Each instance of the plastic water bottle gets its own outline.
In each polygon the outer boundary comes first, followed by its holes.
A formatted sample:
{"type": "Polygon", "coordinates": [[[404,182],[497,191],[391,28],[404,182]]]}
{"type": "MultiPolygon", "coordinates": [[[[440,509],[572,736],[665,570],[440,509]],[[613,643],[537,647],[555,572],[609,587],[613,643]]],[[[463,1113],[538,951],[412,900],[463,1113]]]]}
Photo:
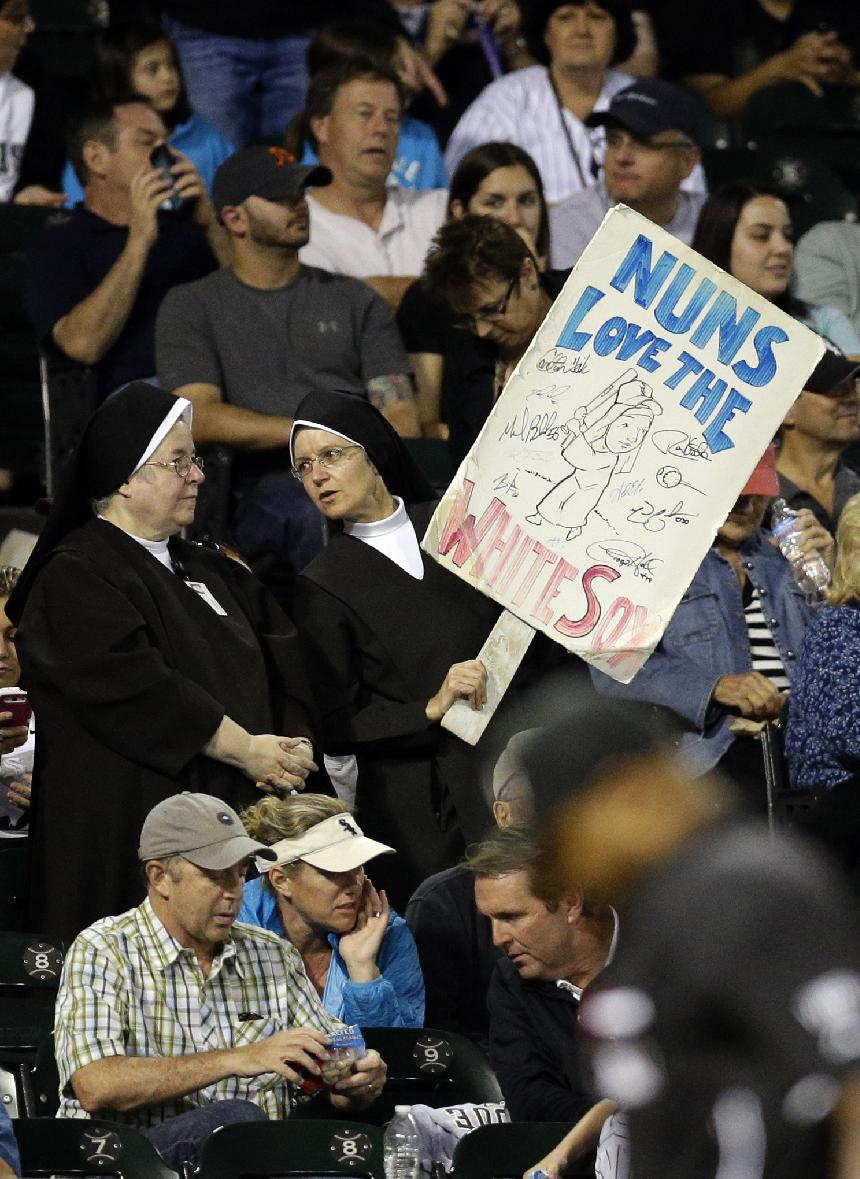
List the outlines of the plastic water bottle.
{"type": "Polygon", "coordinates": [[[830,570],[819,553],[803,553],[798,542],[798,530],[796,526],[796,513],[790,509],[784,499],[779,498],[774,501],[772,508],[772,532],[783,555],[789,563],[794,577],[809,604],[814,605],[821,602],[831,580],[830,570]]]}
{"type": "Polygon", "coordinates": [[[418,1179],[420,1172],[420,1145],[419,1136],[410,1113],[410,1105],[397,1105],[393,1116],[384,1133],[384,1167],[385,1179],[418,1179]]]}

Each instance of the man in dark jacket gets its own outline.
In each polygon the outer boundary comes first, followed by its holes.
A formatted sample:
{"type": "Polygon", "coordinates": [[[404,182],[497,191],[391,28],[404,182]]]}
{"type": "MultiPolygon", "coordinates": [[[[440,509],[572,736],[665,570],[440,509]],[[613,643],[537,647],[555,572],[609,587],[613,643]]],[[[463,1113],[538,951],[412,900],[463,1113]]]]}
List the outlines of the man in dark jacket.
{"type": "Polygon", "coordinates": [[[492,976],[488,997],[490,1017],[490,1059],[499,1080],[512,1120],[577,1121],[593,1104],[582,1066],[582,1055],[575,1039],[580,1000],[583,990],[611,959],[617,935],[617,914],[608,906],[594,907],[575,889],[549,896],[535,881],[536,852],[530,837],[523,832],[511,829],[498,832],[469,852],[468,863],[474,875],[477,909],[490,920],[494,944],[504,952],[492,976]]]}

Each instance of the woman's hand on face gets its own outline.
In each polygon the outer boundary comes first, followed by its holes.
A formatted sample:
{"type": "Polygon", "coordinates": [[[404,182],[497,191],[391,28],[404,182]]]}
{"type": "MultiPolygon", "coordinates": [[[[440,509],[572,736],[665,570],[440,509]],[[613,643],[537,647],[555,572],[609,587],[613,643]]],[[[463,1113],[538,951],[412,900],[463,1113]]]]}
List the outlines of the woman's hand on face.
{"type": "Polygon", "coordinates": [[[342,936],[339,943],[339,950],[347,966],[351,980],[355,982],[367,982],[380,975],[376,961],[387,927],[390,914],[390,906],[384,889],[377,892],[369,878],[365,878],[356,924],[350,932],[342,936]]]}
{"type": "Polygon", "coordinates": [[[478,660],[469,660],[451,666],[438,692],[429,700],[425,709],[426,716],[432,721],[440,721],[457,699],[465,699],[473,710],[480,712],[487,700],[487,674],[485,666],[478,660]]]}

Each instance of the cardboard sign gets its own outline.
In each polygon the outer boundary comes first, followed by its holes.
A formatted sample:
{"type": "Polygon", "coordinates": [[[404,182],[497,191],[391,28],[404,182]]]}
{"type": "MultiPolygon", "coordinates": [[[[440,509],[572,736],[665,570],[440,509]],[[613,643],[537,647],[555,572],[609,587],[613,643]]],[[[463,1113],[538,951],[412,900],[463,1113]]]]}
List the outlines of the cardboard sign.
{"type": "Polygon", "coordinates": [[[608,214],[525,353],[433,517],[422,543],[428,554],[527,623],[622,682],[629,682],[651,653],[741,489],[824,350],[818,336],[643,217],[619,205],[608,214]]]}

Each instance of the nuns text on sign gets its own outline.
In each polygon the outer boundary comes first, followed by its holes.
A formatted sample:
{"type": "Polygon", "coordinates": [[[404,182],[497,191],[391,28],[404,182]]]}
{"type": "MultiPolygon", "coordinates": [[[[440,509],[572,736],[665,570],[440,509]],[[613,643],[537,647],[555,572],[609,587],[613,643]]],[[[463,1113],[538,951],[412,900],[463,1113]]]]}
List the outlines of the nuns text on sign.
{"type": "Polygon", "coordinates": [[[430,555],[522,619],[620,681],[629,682],[652,651],[727,513],[824,348],[815,334],[640,215],[620,205],[609,212],[516,369],[434,515],[422,544],[430,555]]]}

